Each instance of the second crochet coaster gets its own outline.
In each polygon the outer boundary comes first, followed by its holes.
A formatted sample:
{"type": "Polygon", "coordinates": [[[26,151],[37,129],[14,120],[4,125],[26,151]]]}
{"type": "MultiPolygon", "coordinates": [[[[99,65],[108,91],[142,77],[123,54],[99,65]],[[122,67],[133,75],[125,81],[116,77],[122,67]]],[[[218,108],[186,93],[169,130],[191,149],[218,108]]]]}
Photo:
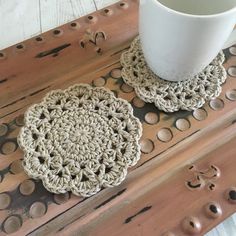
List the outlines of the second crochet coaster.
{"type": "Polygon", "coordinates": [[[141,156],[139,141],[142,131],[142,127],[140,122],[133,114],[132,106],[125,100],[115,97],[112,92],[104,88],[94,88],[88,85],[80,84],[71,87],[65,90],[57,90],[49,92],[40,104],[36,104],[29,108],[25,115],[25,125],[22,129],[18,137],[18,142],[24,153],[24,157],[23,166],[26,172],[30,177],[42,180],[45,188],[54,193],[64,193],[71,190],[74,194],[87,197],[97,193],[101,188],[119,185],[126,177],[128,167],[134,166],[141,156]]]}
{"type": "Polygon", "coordinates": [[[172,82],[160,79],[157,75],[153,73],[146,63],[141,47],[139,37],[137,37],[132,43],[130,49],[122,54],[121,58],[122,70],[122,77],[126,83],[134,88],[137,95],[144,101],[148,103],[154,103],[156,107],[166,112],[174,112],[180,110],[194,110],[203,106],[206,102],[219,96],[222,90],[221,85],[225,82],[227,75],[226,71],[222,64],[223,64],[225,58],[223,52],[220,52],[210,65],[205,68],[202,72],[190,80],[177,82],[172,82]]]}

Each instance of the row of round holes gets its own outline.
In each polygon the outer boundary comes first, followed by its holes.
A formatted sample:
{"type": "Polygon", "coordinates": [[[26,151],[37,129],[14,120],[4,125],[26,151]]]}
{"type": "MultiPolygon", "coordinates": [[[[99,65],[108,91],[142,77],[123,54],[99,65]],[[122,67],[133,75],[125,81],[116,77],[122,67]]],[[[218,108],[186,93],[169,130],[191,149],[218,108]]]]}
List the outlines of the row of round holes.
{"type": "MultiPolygon", "coordinates": [[[[63,31],[59,29],[55,29],[53,32],[53,35],[57,37],[61,36],[63,33],[63,31]]],[[[101,11],[107,16],[112,14],[112,10],[108,8],[105,9],[101,11]]],[[[128,4],[125,2],[121,2],[120,4],[119,2],[119,7],[124,9],[128,8],[128,4]]],[[[72,22],[71,24],[70,22],[70,26],[72,29],[76,29],[79,26],[77,22],[72,22]]],[[[18,44],[17,46],[16,44],[16,49],[19,50],[23,50],[25,49],[25,45],[23,44],[18,44]]],[[[43,37],[41,36],[37,36],[35,39],[36,42],[41,43],[44,41],[43,37]]],[[[90,15],[86,18],[90,21],[88,22],[95,22],[96,18],[94,16],[90,15]]],[[[6,56],[6,54],[4,52],[0,52],[0,59],[2,58],[3,60],[6,56]]]]}
{"type": "MultiPolygon", "coordinates": [[[[164,127],[158,131],[157,136],[158,140],[162,142],[168,142],[172,140],[173,138],[173,133],[171,129],[170,128],[166,128],[164,127]]],[[[180,131],[185,131],[191,127],[191,123],[188,119],[184,118],[180,118],[175,121],[175,128],[180,131]],[[179,128],[177,122],[185,122],[185,124],[183,124],[183,129],[181,129],[181,124],[179,124],[180,126],[179,128]]],[[[142,139],[140,145],[141,143],[141,151],[145,154],[147,154],[153,151],[155,146],[153,141],[149,139],[142,139]]],[[[198,121],[202,121],[206,119],[208,115],[207,111],[203,108],[199,108],[192,113],[193,118],[198,121]]],[[[210,108],[215,111],[223,110],[224,106],[224,100],[219,98],[214,99],[216,100],[211,100],[216,102],[215,106],[211,104],[211,101],[209,104],[210,108]]],[[[228,98],[225,94],[226,99],[231,102],[235,101],[235,100],[228,98]]]]}

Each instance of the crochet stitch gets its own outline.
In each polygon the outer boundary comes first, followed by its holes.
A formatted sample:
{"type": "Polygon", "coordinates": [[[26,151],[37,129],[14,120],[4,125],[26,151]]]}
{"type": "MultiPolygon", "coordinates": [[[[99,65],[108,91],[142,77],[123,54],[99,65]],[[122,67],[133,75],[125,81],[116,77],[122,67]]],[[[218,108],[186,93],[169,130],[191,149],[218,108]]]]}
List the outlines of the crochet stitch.
{"type": "Polygon", "coordinates": [[[175,82],[168,81],[161,79],[151,71],[146,62],[141,48],[139,36],[132,43],[130,49],[122,54],[121,59],[121,63],[123,67],[122,72],[122,77],[126,83],[134,88],[136,93],[139,98],[148,103],[154,103],[157,108],[166,112],[174,112],[180,110],[194,110],[203,106],[206,102],[219,96],[222,90],[221,85],[225,82],[227,75],[225,68],[222,65],[225,59],[223,52],[220,52],[218,55],[203,71],[193,78],[185,81],[175,82]]]}
{"type": "Polygon", "coordinates": [[[130,104],[125,100],[115,97],[113,93],[104,88],[95,88],[89,85],[84,84],[80,84],[71,87],[65,90],[57,90],[49,92],[41,103],[31,106],[25,114],[25,126],[21,129],[18,139],[19,146],[23,149],[24,153],[23,167],[29,176],[36,179],[41,179],[45,188],[54,193],[64,193],[71,190],[74,194],[87,197],[96,193],[104,187],[110,187],[118,185],[125,179],[128,167],[134,166],[140,158],[140,147],[138,142],[141,136],[142,130],[141,124],[139,120],[133,116],[133,110],[130,104]]]}

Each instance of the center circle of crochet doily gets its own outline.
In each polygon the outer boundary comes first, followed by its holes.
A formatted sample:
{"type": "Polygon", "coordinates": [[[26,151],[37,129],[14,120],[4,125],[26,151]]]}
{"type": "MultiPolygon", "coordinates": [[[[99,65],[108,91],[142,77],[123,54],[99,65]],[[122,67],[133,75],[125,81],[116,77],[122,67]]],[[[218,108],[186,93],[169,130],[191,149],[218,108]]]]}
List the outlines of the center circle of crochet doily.
{"type": "Polygon", "coordinates": [[[63,193],[71,190],[74,194],[84,196],[90,196],[96,193],[103,187],[110,187],[118,185],[123,181],[127,174],[127,169],[136,164],[140,157],[140,147],[138,143],[142,130],[140,121],[133,116],[133,110],[131,106],[127,101],[115,97],[113,93],[103,88],[94,88],[88,85],[80,84],[69,88],[65,90],[55,90],[46,95],[42,102],[29,108],[25,115],[25,125],[22,129],[18,137],[18,142],[24,153],[24,157],[23,166],[27,174],[32,178],[41,179],[45,187],[50,191],[56,193],[63,193]]]}

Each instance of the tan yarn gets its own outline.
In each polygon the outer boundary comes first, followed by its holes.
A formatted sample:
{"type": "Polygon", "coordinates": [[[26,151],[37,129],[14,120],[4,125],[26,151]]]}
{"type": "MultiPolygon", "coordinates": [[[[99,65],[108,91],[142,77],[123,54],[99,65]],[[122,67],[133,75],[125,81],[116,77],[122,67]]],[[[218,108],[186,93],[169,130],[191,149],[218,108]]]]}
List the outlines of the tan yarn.
{"type": "Polygon", "coordinates": [[[141,136],[142,130],[141,124],[139,120],[133,116],[133,110],[131,106],[127,101],[115,97],[113,93],[103,88],[94,88],[88,85],[80,84],[69,88],[63,91],[58,90],[48,93],[41,103],[34,105],[28,109],[25,115],[25,125],[22,129],[18,137],[18,142],[24,153],[24,158],[23,165],[26,172],[32,178],[42,179],[45,188],[54,193],[64,193],[71,190],[74,194],[87,197],[96,193],[103,187],[110,187],[118,185],[124,180],[127,174],[127,168],[135,165],[140,158],[140,147],[138,143],[141,136]]]}
{"type": "Polygon", "coordinates": [[[223,64],[225,58],[223,52],[220,52],[210,65],[208,66],[200,73],[192,79],[186,81],[176,82],[165,81],[161,79],[151,71],[147,65],[140,45],[140,40],[138,36],[131,45],[130,49],[122,54],[121,59],[121,63],[123,67],[122,74],[124,81],[135,89],[137,95],[144,101],[150,103],[154,103],[156,107],[166,112],[172,112],[180,110],[193,110],[202,107],[206,101],[218,97],[222,90],[221,85],[225,82],[227,75],[226,71],[222,64],[223,64]]]}

